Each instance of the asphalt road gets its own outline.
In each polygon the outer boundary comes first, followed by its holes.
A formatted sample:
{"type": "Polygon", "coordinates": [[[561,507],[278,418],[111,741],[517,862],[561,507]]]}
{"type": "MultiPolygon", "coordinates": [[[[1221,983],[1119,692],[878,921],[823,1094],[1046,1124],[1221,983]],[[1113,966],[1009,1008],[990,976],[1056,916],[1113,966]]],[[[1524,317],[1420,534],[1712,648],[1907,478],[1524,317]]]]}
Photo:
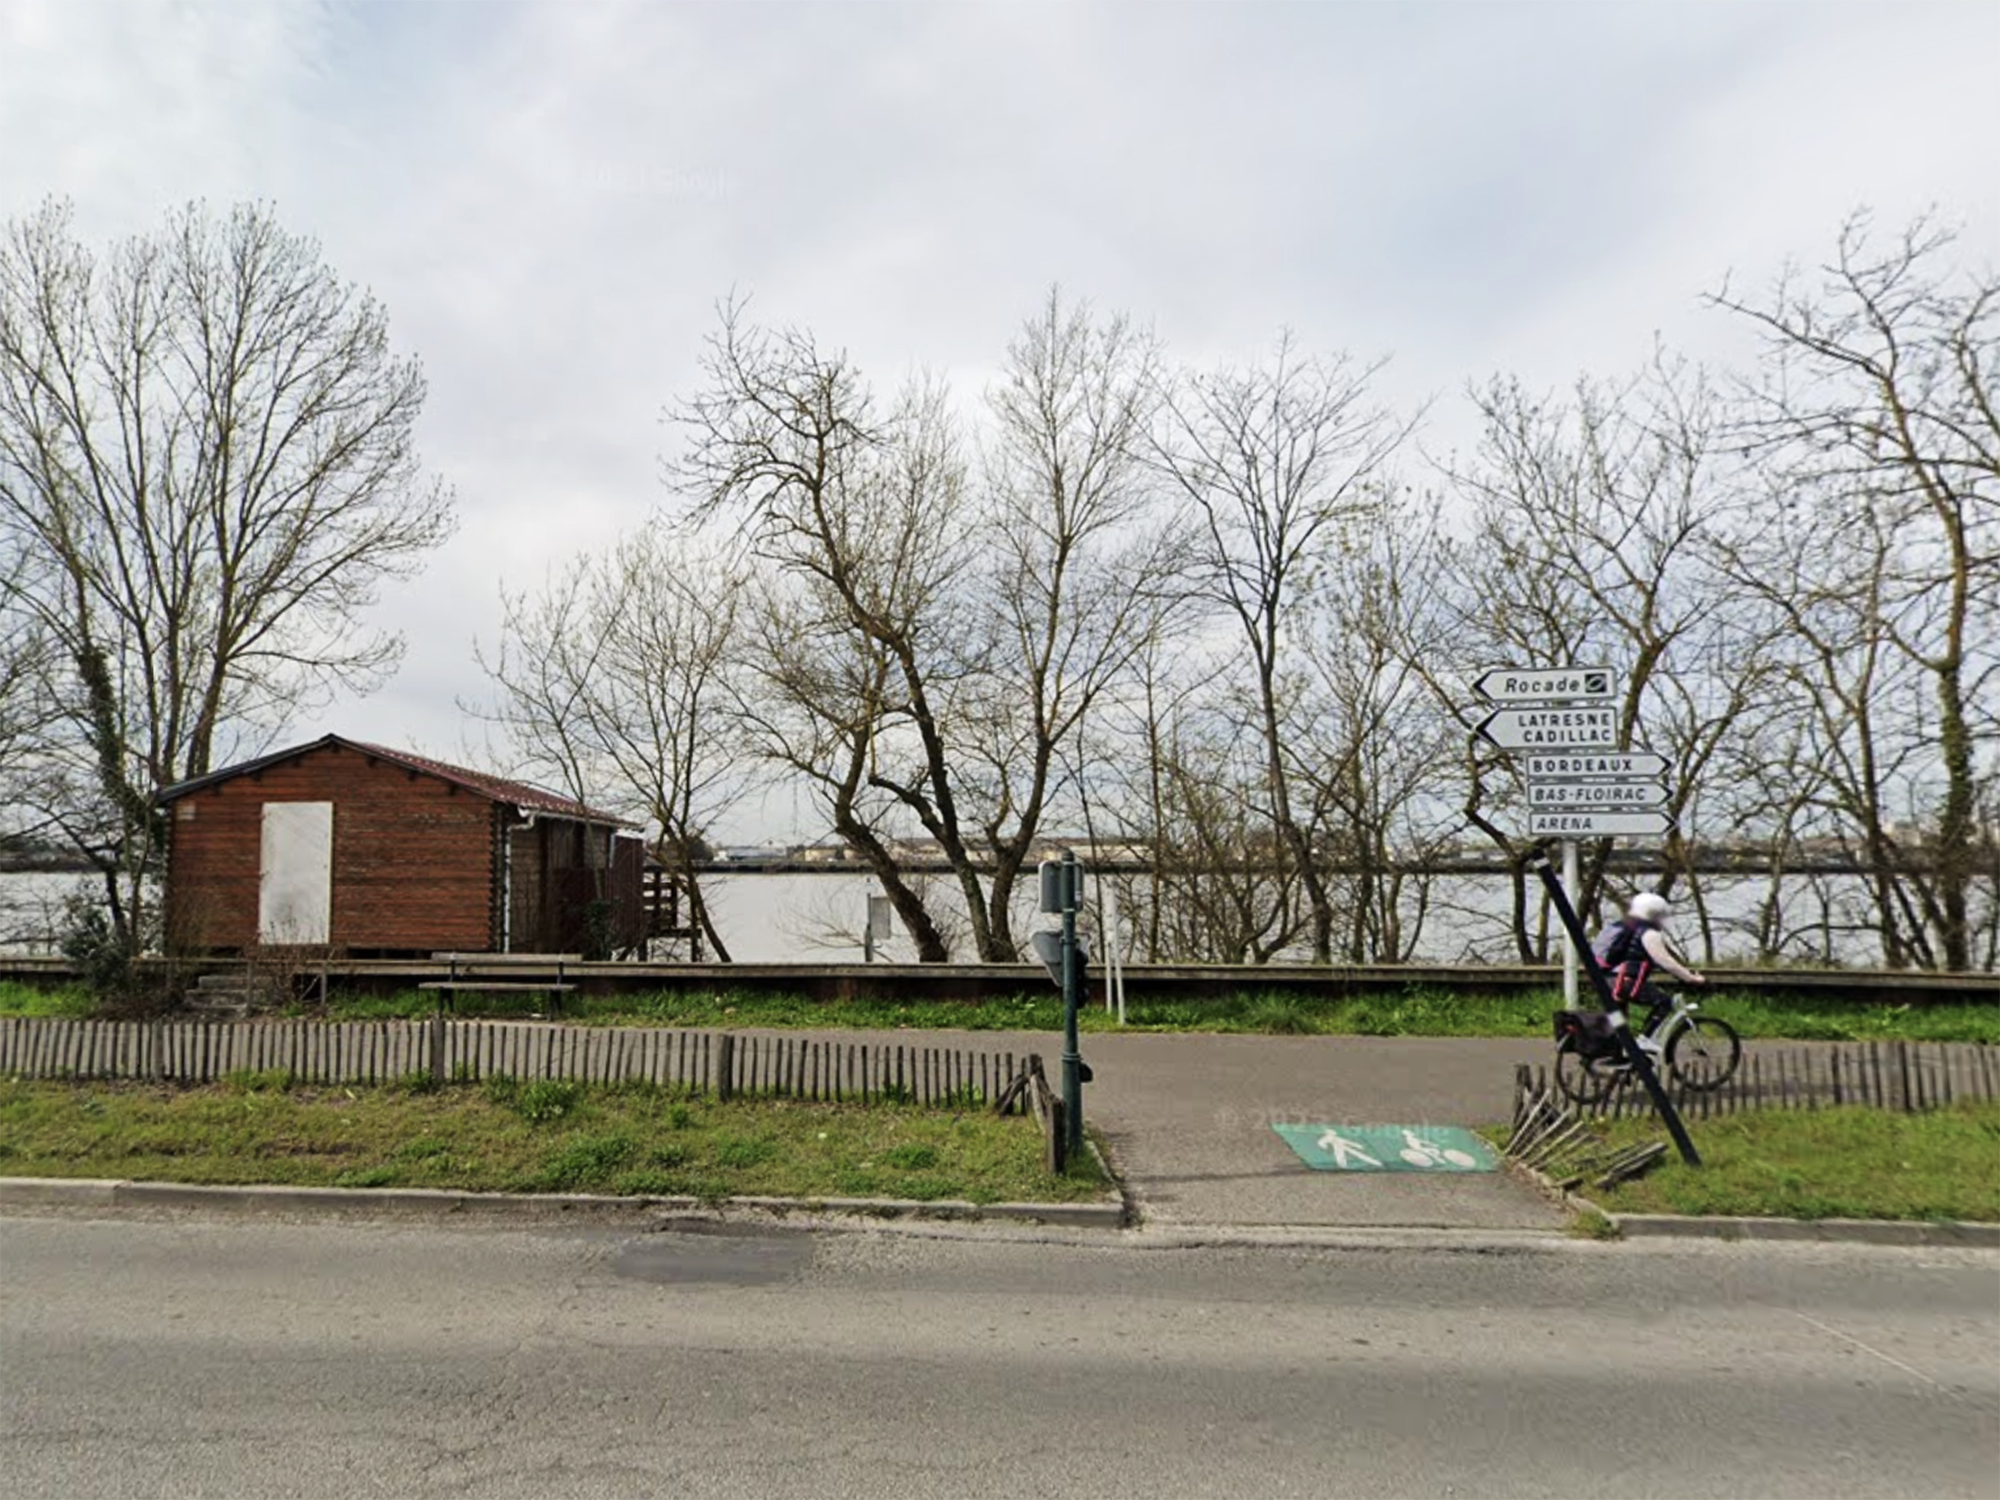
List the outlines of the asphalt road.
{"type": "Polygon", "coordinates": [[[2000,1260],[1980,1252],[1555,1244],[1515,1251],[1140,1248],[1143,1236],[1086,1245],[997,1235],[923,1239],[882,1233],[672,1233],[255,1220],[0,1218],[0,1497],[352,1496],[595,1497],[1210,1496],[1969,1496],[2000,1494],[2000,1260]]]}

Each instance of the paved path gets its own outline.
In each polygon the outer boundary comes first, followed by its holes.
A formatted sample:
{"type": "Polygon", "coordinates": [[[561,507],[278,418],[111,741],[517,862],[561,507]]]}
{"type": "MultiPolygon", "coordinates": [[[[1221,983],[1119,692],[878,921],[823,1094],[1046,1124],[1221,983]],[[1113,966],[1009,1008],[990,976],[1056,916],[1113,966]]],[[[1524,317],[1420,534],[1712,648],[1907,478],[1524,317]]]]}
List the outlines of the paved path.
{"type": "MultiPolygon", "coordinates": [[[[1505,1173],[1455,1174],[1319,1172],[1306,1167],[1271,1127],[1277,1123],[1486,1125],[1510,1116],[1514,1064],[1550,1060],[1550,1046],[1534,1040],[1097,1033],[1084,1036],[1081,1050],[1097,1076],[1086,1092],[1086,1115],[1114,1150],[1148,1222],[1174,1226],[1265,1225],[1559,1228],[1563,1216],[1543,1198],[1505,1173]]],[[[812,1035],[893,1042],[921,1034],[927,1044],[1040,1052],[1054,1083],[1062,1038],[1049,1033],[828,1033],[812,1035]]]]}
{"type": "Polygon", "coordinates": [[[1089,1038],[1083,1048],[1099,1079],[1088,1095],[1087,1113],[1109,1139],[1150,1221],[1174,1224],[1412,1225],[1483,1228],[1557,1227],[1562,1217],[1551,1204],[1507,1174],[1317,1172],[1307,1168],[1271,1127],[1276,1123],[1485,1125],[1509,1118],[1515,1062],[1545,1059],[1548,1049],[1535,1041],[1407,1038],[1126,1035],[1089,1038]]]}

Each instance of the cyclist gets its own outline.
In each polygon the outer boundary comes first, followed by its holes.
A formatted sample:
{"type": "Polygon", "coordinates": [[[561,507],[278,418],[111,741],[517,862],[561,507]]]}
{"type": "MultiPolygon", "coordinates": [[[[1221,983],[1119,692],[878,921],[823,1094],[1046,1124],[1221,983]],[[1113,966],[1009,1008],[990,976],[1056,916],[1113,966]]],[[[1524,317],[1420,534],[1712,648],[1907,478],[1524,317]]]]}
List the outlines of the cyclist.
{"type": "Polygon", "coordinates": [[[1655,1054],[1660,1049],[1651,1035],[1672,1011],[1673,999],[1650,982],[1654,969],[1663,970],[1688,984],[1705,985],[1705,976],[1679,962],[1672,953],[1664,930],[1670,914],[1670,904],[1656,892],[1640,892],[1633,897],[1625,917],[1605,930],[1593,945],[1593,954],[1611,982],[1614,998],[1629,1012],[1642,1002],[1649,1008],[1638,1034],[1639,1046],[1655,1054]]]}

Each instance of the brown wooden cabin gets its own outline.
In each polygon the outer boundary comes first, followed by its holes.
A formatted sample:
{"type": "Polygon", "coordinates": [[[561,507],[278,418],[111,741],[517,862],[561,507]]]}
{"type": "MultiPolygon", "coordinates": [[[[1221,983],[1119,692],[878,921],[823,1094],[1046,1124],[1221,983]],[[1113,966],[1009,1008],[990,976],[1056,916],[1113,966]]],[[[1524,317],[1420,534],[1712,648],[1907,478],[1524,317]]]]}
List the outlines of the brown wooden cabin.
{"type": "Polygon", "coordinates": [[[332,736],[215,771],[161,790],[169,828],[165,899],[168,943],[175,951],[240,954],[259,948],[308,948],[359,957],[425,956],[440,951],[578,953],[602,958],[643,945],[647,923],[642,891],[644,845],[622,820],[550,791],[391,749],[332,736]]]}

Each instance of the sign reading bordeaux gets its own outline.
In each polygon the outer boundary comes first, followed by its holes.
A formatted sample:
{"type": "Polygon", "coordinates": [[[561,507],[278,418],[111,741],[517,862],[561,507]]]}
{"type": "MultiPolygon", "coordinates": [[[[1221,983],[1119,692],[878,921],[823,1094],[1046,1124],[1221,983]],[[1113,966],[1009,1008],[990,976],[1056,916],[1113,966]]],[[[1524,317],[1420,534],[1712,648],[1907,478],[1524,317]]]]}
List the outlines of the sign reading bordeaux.
{"type": "Polygon", "coordinates": [[[1532,780],[1611,779],[1657,778],[1667,771],[1667,759],[1651,751],[1634,750],[1599,753],[1586,752],[1570,754],[1530,754],[1525,759],[1525,774],[1532,780]]]}

